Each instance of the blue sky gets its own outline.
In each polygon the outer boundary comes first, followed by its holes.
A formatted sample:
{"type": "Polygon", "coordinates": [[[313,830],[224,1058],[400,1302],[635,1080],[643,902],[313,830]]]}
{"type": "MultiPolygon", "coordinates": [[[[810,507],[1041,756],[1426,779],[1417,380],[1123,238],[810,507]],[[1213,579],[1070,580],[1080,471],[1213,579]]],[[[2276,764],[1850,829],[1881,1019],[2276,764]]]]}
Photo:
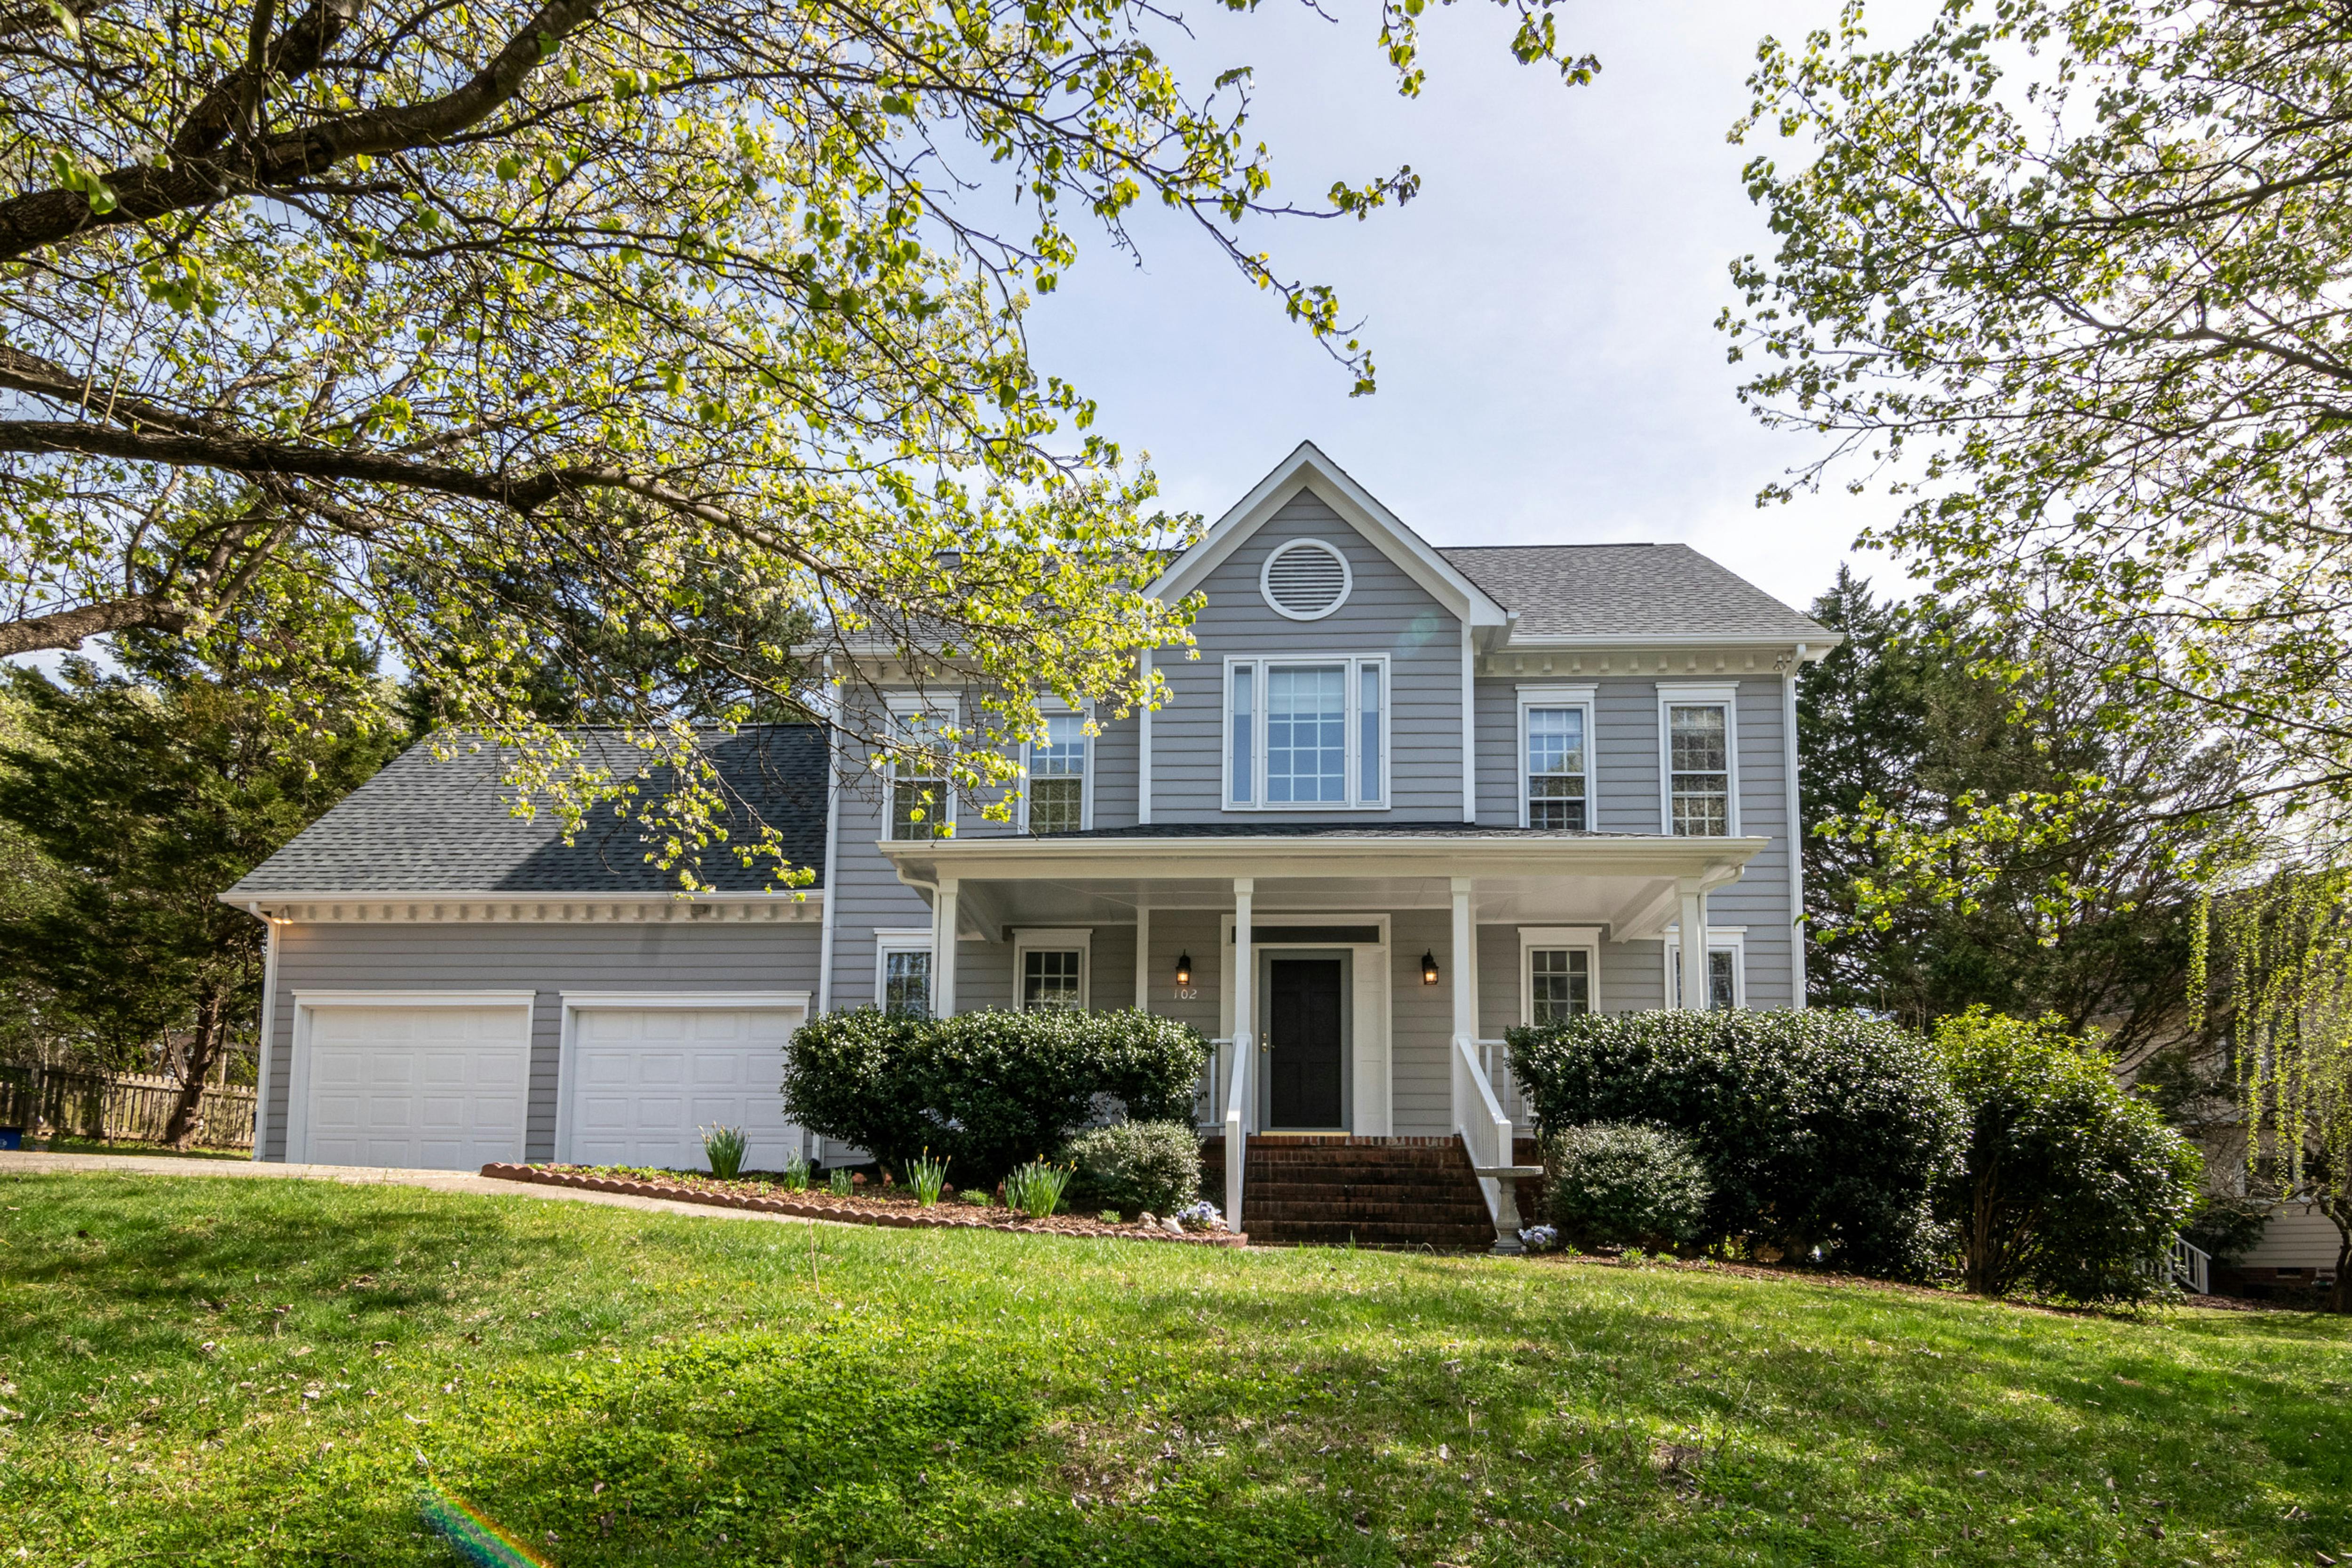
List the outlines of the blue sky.
{"type": "MultiPolygon", "coordinates": [[[[1746,153],[1725,137],[1748,103],[1744,84],[1759,37],[1793,37],[1834,20],[1832,3],[1567,5],[1559,13],[1564,41],[1601,57],[1596,82],[1574,88],[1508,57],[1509,16],[1472,0],[1428,15],[1424,94],[1401,100],[1376,47],[1372,7],[1347,0],[1328,22],[1288,0],[1266,0],[1254,16],[1194,12],[1190,78],[1243,62],[1257,68],[1256,130],[1273,152],[1278,190],[1308,199],[1333,180],[1410,163],[1424,176],[1421,198],[1365,221],[1267,223],[1244,236],[1288,271],[1337,286],[1379,361],[1378,395],[1350,400],[1348,379],[1277,306],[1234,275],[1205,237],[1154,213],[1140,226],[1140,266],[1096,241],[1058,292],[1037,302],[1030,320],[1035,362],[1097,397],[1107,433],[1151,457],[1170,504],[1215,517],[1301,438],[1312,438],[1412,526],[1439,544],[1654,540],[1685,541],[1800,607],[1829,583],[1856,533],[1889,504],[1835,492],[1759,511],[1759,486],[1811,453],[1808,437],[1764,431],[1738,404],[1716,315],[1732,299],[1727,263],[1770,239],[1738,178],[1746,153]]],[[[1886,589],[1901,575],[1883,556],[1853,557],[1886,589]]]]}

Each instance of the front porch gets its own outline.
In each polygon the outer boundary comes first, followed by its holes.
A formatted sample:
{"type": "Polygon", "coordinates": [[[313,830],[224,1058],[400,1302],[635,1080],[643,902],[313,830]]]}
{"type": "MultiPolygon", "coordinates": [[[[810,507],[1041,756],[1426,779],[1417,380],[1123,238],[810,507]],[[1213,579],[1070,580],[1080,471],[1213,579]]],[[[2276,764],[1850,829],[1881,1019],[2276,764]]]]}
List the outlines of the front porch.
{"type": "MultiPolygon", "coordinates": [[[[1118,997],[1194,1025],[1216,1045],[1197,1107],[1202,1133],[1216,1144],[1229,1221],[1266,1239],[1412,1242],[1388,1230],[1420,1221],[1461,1246],[1465,1182],[1475,1180],[1489,1240],[1514,1230],[1507,1189],[1528,1117],[1500,1062],[1501,1032],[1529,1015],[1533,966],[1554,953],[1574,958],[1583,1007],[1659,1006],[1676,965],[1660,961],[1674,931],[1706,931],[1709,894],[1735,880],[1766,840],[1572,834],[1453,826],[1232,830],[1207,825],[1042,837],[1008,836],[886,842],[879,848],[932,908],[930,1005],[939,1012],[1036,1002],[1042,971],[1083,1005],[1118,1005],[1118,997]],[[1131,963],[1131,982],[1104,966],[1131,963]]],[[[1707,968],[1680,964],[1681,1005],[1707,1005],[1707,968]]]]}

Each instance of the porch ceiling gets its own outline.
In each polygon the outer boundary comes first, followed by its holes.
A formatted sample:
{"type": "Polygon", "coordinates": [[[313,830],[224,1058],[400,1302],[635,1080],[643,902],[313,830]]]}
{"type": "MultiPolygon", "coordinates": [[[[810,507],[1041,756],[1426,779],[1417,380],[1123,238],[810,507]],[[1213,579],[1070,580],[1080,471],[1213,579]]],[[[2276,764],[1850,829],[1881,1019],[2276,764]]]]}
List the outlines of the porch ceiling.
{"type": "Polygon", "coordinates": [[[1472,878],[1475,917],[1484,923],[1596,924],[1621,941],[1654,936],[1672,919],[1679,885],[1689,878],[1710,889],[1734,881],[1769,839],[1458,832],[1421,835],[1391,832],[1095,837],[1007,836],[877,844],[904,883],[929,890],[944,877],[957,879],[963,931],[995,940],[1006,927],[1130,921],[1138,910],[1232,910],[1235,878],[1252,878],[1256,917],[1290,912],[1372,912],[1450,908],[1452,878],[1472,878]]]}

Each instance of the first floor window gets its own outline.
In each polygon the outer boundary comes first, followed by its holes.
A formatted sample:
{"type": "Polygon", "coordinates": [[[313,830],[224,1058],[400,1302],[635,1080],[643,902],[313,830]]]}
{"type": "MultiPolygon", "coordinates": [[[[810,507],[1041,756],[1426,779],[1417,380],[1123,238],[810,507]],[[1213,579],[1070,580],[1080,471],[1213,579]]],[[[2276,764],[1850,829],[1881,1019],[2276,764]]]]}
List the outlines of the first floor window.
{"type": "Polygon", "coordinates": [[[1309,809],[1378,806],[1385,802],[1388,684],[1384,659],[1365,658],[1321,661],[1234,660],[1227,666],[1227,805],[1309,809]]]}
{"type": "MultiPolygon", "coordinates": [[[[1739,953],[1734,949],[1711,947],[1707,954],[1708,1010],[1728,1011],[1738,1006],[1739,953]]],[[[1673,992],[1669,1001],[1669,1006],[1679,1008],[1682,1005],[1684,977],[1682,954],[1678,947],[1674,952],[1671,971],[1673,992]]]]}
{"type": "Polygon", "coordinates": [[[1719,703],[1674,704],[1668,706],[1668,743],[1671,832],[1675,836],[1727,836],[1730,832],[1730,773],[1727,706],[1719,703]]]}
{"type": "Polygon", "coordinates": [[[1538,949],[1529,951],[1530,1023],[1539,1025],[1591,1011],[1591,952],[1583,949],[1538,949]]]}
{"type": "Polygon", "coordinates": [[[931,955],[928,950],[902,949],[886,949],[881,957],[883,983],[883,1011],[928,1018],[931,1012],[931,955]]]}
{"type": "Polygon", "coordinates": [[[1052,834],[1080,831],[1084,826],[1084,797],[1088,746],[1084,715],[1055,714],[1045,718],[1044,737],[1031,743],[1028,792],[1028,823],[1031,833],[1052,834]]]}
{"type": "Polygon", "coordinates": [[[1081,952],[1072,949],[1032,949],[1024,951],[1022,1004],[1024,1010],[1076,1010],[1081,1006],[1081,952]]]}

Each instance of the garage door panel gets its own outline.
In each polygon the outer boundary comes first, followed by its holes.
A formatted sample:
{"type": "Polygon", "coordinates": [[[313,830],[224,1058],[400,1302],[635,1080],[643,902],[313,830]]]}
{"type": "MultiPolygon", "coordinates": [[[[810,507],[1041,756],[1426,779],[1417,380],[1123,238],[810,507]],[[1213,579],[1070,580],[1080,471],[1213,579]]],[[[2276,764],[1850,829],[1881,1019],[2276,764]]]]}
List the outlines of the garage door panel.
{"type": "Polygon", "coordinates": [[[319,1162],[464,1170],[522,1157],[528,1098],[530,1013],[527,1006],[389,1005],[310,1007],[306,1157],[319,1162]]]}
{"type": "Polygon", "coordinates": [[[570,1157],[576,1162],[693,1169],[707,1168],[699,1128],[717,1125],[741,1126],[748,1136],[747,1168],[775,1170],[800,1151],[799,1130],[787,1121],[781,1103],[782,1050],[801,1020],[797,1008],[590,1008],[578,1013],[571,1072],[570,1157]],[[617,1079],[633,1086],[625,1096],[608,1092],[617,1079]]]}

